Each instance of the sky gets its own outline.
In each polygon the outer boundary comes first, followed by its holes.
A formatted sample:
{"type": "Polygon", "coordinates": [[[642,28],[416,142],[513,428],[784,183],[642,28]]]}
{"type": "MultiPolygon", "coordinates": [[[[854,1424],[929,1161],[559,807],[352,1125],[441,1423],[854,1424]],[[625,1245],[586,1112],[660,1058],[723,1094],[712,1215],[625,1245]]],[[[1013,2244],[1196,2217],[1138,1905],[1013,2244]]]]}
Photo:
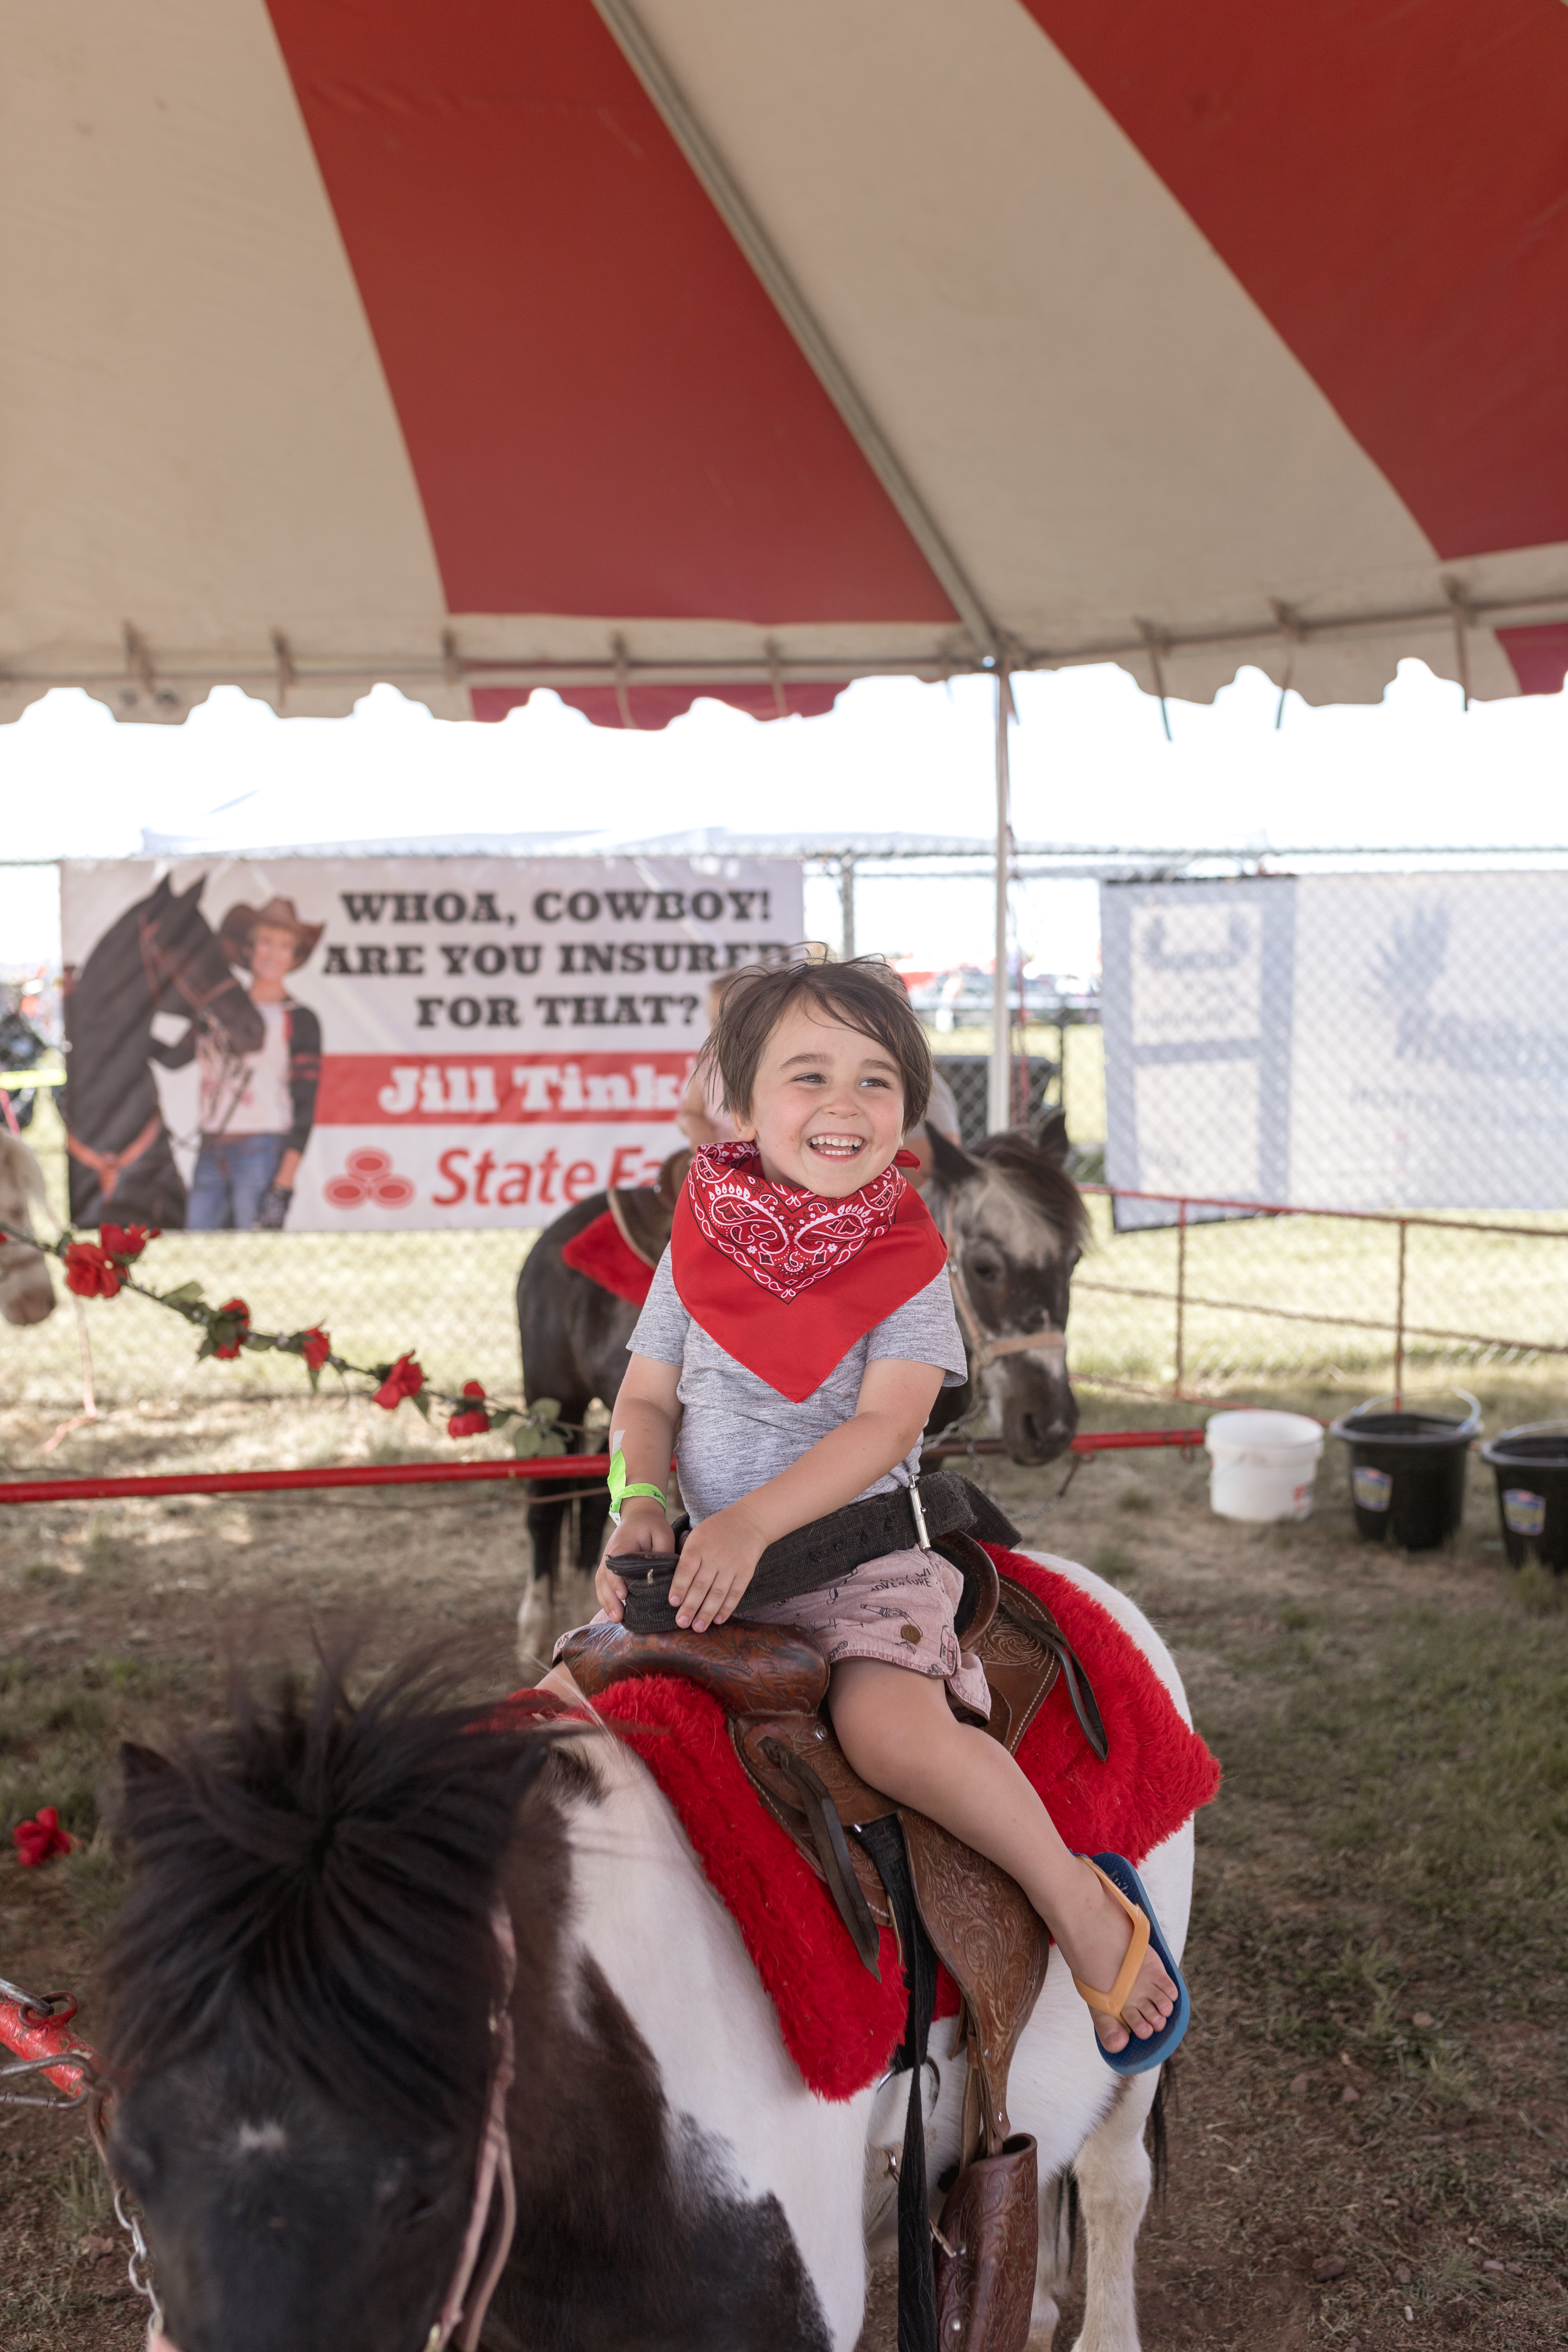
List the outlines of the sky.
{"type": "MultiPolygon", "coordinates": [[[[217,837],[231,847],[442,833],[517,832],[595,824],[651,834],[705,824],[748,831],[846,830],[988,833],[994,824],[993,685],[976,677],[930,687],[912,680],[867,680],[847,688],[830,715],[763,723],[707,700],[658,734],[599,730],[544,691],[497,726],[444,721],[380,686],[345,719],[282,719],[237,688],[219,688],[179,727],[121,724],[79,690],[56,690],[0,732],[4,857],[134,855],[143,830],[217,837]]],[[[1278,690],[1249,668],[1209,707],[1173,702],[1167,743],[1157,702],[1114,666],[1026,676],[1015,682],[1019,718],[1013,740],[1013,823],[1018,839],[1126,847],[1561,845],[1568,835],[1568,708],[1563,695],[1461,708],[1460,691],[1407,660],[1379,706],[1310,709],[1291,694],[1277,730],[1278,690]]],[[[858,945],[932,966],[990,961],[992,911],[985,880],[921,879],[918,867],[858,887],[858,945]]],[[[1018,943],[1039,968],[1078,974],[1092,970],[1099,931],[1093,884],[1022,884],[1015,900],[1018,943]]],[[[53,874],[0,865],[0,968],[52,961],[58,953],[53,874]]],[[[807,884],[807,929],[838,944],[837,886],[807,884]]]]}

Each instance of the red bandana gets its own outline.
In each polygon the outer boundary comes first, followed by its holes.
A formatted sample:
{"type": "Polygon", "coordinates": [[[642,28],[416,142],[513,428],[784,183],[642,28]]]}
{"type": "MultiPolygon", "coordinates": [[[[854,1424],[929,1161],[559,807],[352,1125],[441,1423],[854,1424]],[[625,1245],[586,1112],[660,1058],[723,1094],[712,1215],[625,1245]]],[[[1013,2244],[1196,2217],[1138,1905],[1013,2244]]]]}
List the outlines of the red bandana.
{"type": "Polygon", "coordinates": [[[763,1175],[754,1144],[726,1141],[696,1152],[676,1208],[671,1243],[672,1274],[680,1301],[710,1339],[789,1401],[800,1402],[816,1390],[860,1338],[922,1289],[945,1264],[946,1249],[920,1197],[905,1181],[898,1166],[919,1164],[906,1152],[871,1183],[837,1201],[763,1175]]]}

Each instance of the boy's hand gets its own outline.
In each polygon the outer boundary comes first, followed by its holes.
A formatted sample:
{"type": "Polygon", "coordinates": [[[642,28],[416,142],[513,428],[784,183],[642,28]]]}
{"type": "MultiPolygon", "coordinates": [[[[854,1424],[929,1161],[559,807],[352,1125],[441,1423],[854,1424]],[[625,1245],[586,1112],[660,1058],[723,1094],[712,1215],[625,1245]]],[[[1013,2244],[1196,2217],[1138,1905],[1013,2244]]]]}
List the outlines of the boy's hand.
{"type": "Polygon", "coordinates": [[[669,1597],[678,1606],[678,1624],[701,1632],[728,1621],[750,1583],[764,1544],[763,1533],[748,1518],[740,1504],[709,1517],[689,1535],[682,1549],[669,1597]]]}
{"type": "Polygon", "coordinates": [[[626,1580],[612,1569],[615,1556],[635,1554],[647,1557],[673,1551],[675,1539],[663,1507],[650,1496],[627,1497],[618,1528],[614,1528],[595,1578],[595,1595],[602,1610],[611,1622],[621,1622],[626,1592],[626,1580]]]}

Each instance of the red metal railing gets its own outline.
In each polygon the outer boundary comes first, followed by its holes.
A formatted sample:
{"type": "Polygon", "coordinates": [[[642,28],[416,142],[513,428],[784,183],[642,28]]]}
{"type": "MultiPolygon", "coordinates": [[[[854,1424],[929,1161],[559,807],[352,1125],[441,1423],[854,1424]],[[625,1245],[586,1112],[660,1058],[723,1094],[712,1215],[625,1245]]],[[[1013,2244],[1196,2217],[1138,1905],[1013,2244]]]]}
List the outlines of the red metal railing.
{"type": "Polygon", "coordinates": [[[1406,1340],[1415,1339],[1568,1357],[1568,1343],[1412,1324],[1406,1320],[1407,1239],[1410,1228],[1514,1236],[1525,1240],[1568,1242],[1568,1228],[1540,1227],[1398,1212],[1363,1212],[1206,1196],[1185,1196],[1100,1184],[1083,1184],[1084,1193],[1110,1199],[1153,1202],[1176,1208],[1176,1282],[1170,1291],[1098,1281],[1075,1274],[1074,1289],[1171,1304],[1174,1321],[1174,1380],[1171,1393],[1178,1401],[1185,1394],[1186,1316],[1189,1307],[1256,1316],[1274,1320],[1354,1329],[1388,1331],[1393,1339],[1394,1391],[1396,1403],[1403,1400],[1406,1340]],[[1186,1276],[1189,1210],[1217,1210],[1264,1218],[1309,1217],[1394,1226],[1397,1231],[1394,1317],[1340,1314],[1196,1295],[1188,1290],[1186,1276]]]}
{"type": "MultiPolygon", "coordinates": [[[[268,1493],[324,1488],[527,1480],[604,1479],[609,1469],[608,1455],[565,1454],[517,1461],[500,1460],[363,1465],[289,1469],[0,1481],[0,1504],[82,1502],[107,1499],[144,1499],[180,1495],[268,1493]]],[[[1075,1454],[1143,1448],[1202,1446],[1203,1429],[1185,1429],[1080,1433],[1069,1448],[1075,1454]]],[[[1005,1450],[1000,1439],[939,1442],[926,1451],[926,1460],[938,1460],[968,1454],[1000,1454],[1005,1450]]]]}

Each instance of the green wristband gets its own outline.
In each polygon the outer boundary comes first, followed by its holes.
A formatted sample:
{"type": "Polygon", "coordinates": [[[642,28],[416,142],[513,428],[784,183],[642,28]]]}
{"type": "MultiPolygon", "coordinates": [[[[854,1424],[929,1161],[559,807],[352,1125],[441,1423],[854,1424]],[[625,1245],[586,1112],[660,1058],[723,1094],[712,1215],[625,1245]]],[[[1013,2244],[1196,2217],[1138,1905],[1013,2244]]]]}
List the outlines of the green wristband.
{"type": "Polygon", "coordinates": [[[644,1482],[627,1483],[624,1454],[617,1449],[612,1459],[606,1481],[610,1497],[611,1515],[618,1521],[624,1502],[629,1496],[646,1496],[658,1501],[663,1507],[668,1507],[664,1490],[657,1486],[644,1482]]]}

